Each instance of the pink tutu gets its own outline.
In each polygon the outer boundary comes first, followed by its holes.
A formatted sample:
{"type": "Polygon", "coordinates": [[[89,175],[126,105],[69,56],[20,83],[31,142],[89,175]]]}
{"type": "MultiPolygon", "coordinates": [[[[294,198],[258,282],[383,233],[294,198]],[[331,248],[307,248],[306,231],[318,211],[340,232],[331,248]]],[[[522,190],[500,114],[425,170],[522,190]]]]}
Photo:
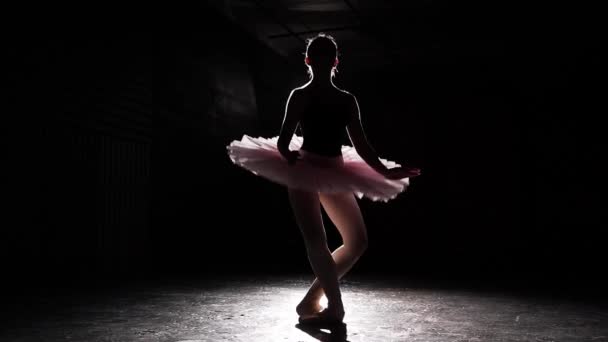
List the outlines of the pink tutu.
{"type": "MultiPolygon", "coordinates": [[[[303,141],[302,137],[295,135],[288,146],[292,150],[299,150],[302,159],[296,160],[295,164],[290,165],[277,149],[278,136],[267,138],[244,135],[240,141],[235,140],[226,147],[231,161],[257,175],[288,187],[311,191],[332,193],[341,192],[353,192],[358,198],[367,197],[373,201],[387,201],[394,198],[409,187],[409,179],[405,178],[397,180],[388,179],[369,166],[357,153],[354,147],[342,145],[342,156],[328,157],[320,155],[300,149],[303,141]]],[[[401,166],[395,162],[380,158],[381,162],[389,168],[401,166]]]]}

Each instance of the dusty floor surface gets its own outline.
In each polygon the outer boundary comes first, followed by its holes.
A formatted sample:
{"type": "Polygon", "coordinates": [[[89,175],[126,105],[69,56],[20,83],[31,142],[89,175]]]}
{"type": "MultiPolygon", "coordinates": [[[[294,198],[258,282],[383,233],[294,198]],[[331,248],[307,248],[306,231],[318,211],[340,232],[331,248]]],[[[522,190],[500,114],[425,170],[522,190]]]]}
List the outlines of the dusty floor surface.
{"type": "Polygon", "coordinates": [[[414,287],[385,280],[343,280],[342,284],[346,313],[344,329],[314,329],[298,326],[295,307],[307,289],[310,281],[309,277],[251,278],[229,280],[201,280],[174,284],[134,286],[108,291],[86,291],[58,294],[34,294],[21,304],[17,303],[4,307],[5,317],[0,333],[0,341],[86,341],[90,342],[105,341],[187,342],[210,341],[412,341],[428,342],[439,341],[531,341],[539,342],[560,341],[608,341],[608,311],[604,305],[549,297],[520,296],[496,291],[483,291],[414,287]]]}

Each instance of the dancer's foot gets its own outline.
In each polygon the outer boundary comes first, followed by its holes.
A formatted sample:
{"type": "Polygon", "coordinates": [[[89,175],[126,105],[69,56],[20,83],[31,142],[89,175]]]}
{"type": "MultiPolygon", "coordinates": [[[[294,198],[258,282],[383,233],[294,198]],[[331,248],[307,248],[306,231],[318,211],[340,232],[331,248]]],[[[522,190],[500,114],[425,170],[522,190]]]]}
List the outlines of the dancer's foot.
{"type": "Polygon", "coordinates": [[[325,309],[318,313],[319,316],[331,321],[335,321],[342,322],[343,319],[345,315],[344,307],[341,305],[329,306],[329,307],[325,309]]]}
{"type": "Polygon", "coordinates": [[[339,310],[331,309],[327,308],[315,314],[302,316],[299,317],[299,323],[303,324],[318,325],[339,325],[344,324],[343,319],[345,314],[343,309],[339,310]]]}
{"type": "Polygon", "coordinates": [[[300,316],[307,316],[316,314],[320,312],[324,309],[322,305],[320,305],[319,300],[320,299],[309,299],[305,298],[297,305],[296,310],[297,314],[300,316]]]}

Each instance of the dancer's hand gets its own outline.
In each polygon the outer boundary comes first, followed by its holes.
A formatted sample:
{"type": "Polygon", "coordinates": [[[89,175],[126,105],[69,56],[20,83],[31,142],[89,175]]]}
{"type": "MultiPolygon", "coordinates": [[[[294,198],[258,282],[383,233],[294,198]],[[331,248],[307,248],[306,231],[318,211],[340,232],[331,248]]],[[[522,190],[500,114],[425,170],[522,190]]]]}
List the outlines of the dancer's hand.
{"type": "Polygon", "coordinates": [[[291,150],[282,156],[286,159],[287,159],[289,165],[294,165],[296,161],[296,160],[301,159],[301,157],[299,151],[295,150],[291,150]]]}
{"type": "Polygon", "coordinates": [[[383,172],[383,174],[386,178],[394,180],[417,176],[421,173],[420,169],[416,168],[400,166],[395,168],[388,169],[383,172]]]}

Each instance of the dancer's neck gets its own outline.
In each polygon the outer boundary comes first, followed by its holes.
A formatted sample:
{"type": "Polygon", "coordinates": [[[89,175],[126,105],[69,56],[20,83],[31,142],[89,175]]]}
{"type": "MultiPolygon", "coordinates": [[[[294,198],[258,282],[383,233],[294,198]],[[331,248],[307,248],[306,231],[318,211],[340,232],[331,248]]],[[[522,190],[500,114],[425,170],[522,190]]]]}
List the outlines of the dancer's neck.
{"type": "Polygon", "coordinates": [[[335,87],[331,76],[327,77],[312,76],[314,77],[312,79],[309,83],[309,85],[315,88],[326,88],[335,87]]]}

